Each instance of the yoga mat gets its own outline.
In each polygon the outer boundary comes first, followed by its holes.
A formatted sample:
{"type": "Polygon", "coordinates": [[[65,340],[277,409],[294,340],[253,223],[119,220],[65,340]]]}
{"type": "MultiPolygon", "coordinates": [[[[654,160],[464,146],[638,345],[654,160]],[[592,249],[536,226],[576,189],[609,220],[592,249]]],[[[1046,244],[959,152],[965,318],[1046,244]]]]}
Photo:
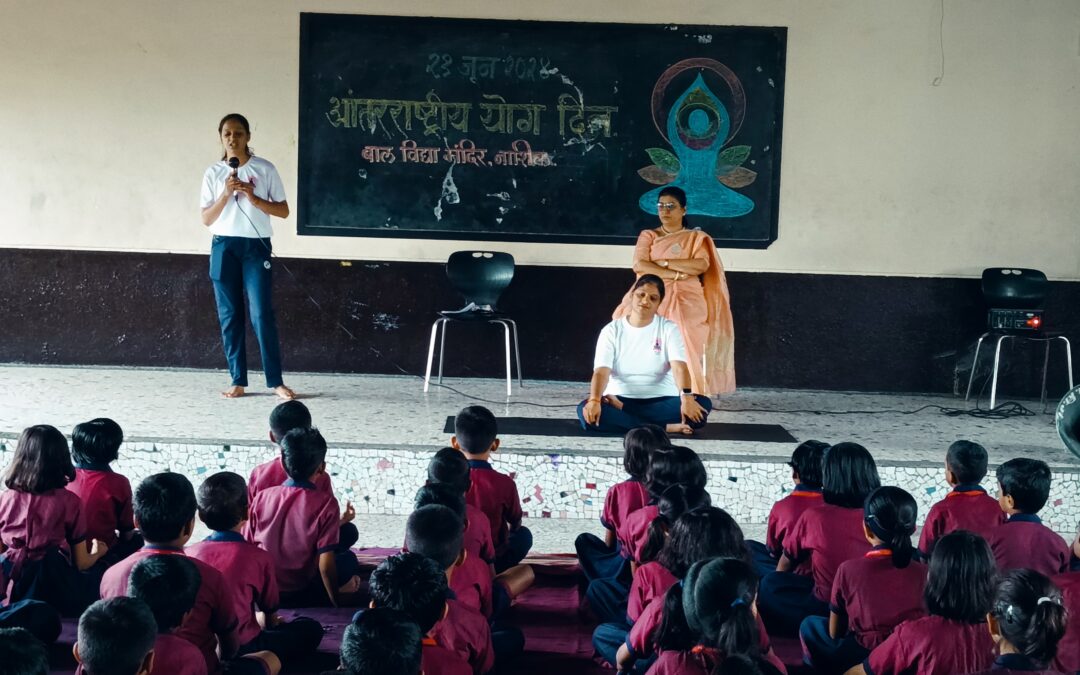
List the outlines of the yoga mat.
{"type": "MultiPolygon", "coordinates": [[[[796,443],[797,439],[780,425],[769,424],[724,423],[715,422],[707,424],[689,437],[698,439],[778,443],[796,443]]],[[[498,422],[499,435],[530,435],[560,437],[583,437],[612,436],[608,434],[584,431],[576,419],[554,419],[515,417],[499,417],[498,422]]],[[[454,431],[454,416],[448,416],[442,432],[452,434],[454,431]]],[[[675,442],[681,437],[677,435],[672,437],[675,442]]]]}

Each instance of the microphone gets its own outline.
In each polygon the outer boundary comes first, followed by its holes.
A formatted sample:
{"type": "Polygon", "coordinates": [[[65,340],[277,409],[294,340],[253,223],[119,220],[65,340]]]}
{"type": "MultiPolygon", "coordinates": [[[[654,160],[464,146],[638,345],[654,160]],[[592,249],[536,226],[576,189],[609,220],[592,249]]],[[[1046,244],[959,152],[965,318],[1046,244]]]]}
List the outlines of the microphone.
{"type": "MultiPolygon", "coordinates": [[[[228,164],[232,170],[231,176],[235,178],[238,176],[238,169],[240,162],[237,157],[233,157],[228,160],[228,164]]],[[[238,194],[234,193],[234,202],[238,204],[238,194]]]]}

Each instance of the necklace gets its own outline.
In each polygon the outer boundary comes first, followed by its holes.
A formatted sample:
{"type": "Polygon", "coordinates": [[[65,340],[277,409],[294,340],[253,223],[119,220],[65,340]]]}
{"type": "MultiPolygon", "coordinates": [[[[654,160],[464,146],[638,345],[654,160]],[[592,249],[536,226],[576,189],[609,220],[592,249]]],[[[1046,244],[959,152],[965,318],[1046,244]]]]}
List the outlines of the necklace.
{"type": "Polygon", "coordinates": [[[663,234],[668,234],[668,235],[676,233],[685,228],[681,227],[677,230],[671,231],[669,231],[664,225],[662,221],[659,228],[665,233],[663,234]]]}

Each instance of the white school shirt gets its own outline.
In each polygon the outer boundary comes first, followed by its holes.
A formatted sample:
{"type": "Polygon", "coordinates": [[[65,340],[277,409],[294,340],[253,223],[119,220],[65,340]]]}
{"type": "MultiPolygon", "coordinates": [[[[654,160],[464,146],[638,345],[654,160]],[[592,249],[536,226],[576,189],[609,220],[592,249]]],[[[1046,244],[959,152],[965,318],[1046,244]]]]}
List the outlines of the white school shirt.
{"type": "Polygon", "coordinates": [[[640,328],[632,326],[626,317],[614,320],[602,329],[597,343],[593,368],[606,367],[611,368],[611,375],[604,394],[626,396],[632,398],[646,398],[679,395],[670,368],[670,361],[687,361],[686,349],[680,330],[674,322],[657,315],[649,325],[640,328]]]}
{"type": "MultiPolygon", "coordinates": [[[[208,228],[213,235],[254,238],[269,238],[273,232],[269,215],[254,206],[244,194],[236,193],[240,197],[228,199],[218,219],[208,228]]],[[[274,202],[287,201],[281,177],[272,163],[260,157],[252,156],[246,163],[238,168],[238,179],[253,183],[255,196],[274,202]]],[[[224,191],[226,180],[233,170],[222,160],[210,166],[204,174],[201,193],[201,207],[205,209],[213,204],[224,191]]]]}

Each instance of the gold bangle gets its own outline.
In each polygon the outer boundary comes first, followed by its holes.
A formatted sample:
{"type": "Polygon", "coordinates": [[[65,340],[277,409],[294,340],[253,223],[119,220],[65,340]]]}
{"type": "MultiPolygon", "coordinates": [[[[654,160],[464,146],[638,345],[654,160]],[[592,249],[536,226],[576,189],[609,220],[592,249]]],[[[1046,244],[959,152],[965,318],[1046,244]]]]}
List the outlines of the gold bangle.
{"type": "Polygon", "coordinates": [[[601,402],[601,398],[591,397],[587,399],[587,402],[601,402]]]}

